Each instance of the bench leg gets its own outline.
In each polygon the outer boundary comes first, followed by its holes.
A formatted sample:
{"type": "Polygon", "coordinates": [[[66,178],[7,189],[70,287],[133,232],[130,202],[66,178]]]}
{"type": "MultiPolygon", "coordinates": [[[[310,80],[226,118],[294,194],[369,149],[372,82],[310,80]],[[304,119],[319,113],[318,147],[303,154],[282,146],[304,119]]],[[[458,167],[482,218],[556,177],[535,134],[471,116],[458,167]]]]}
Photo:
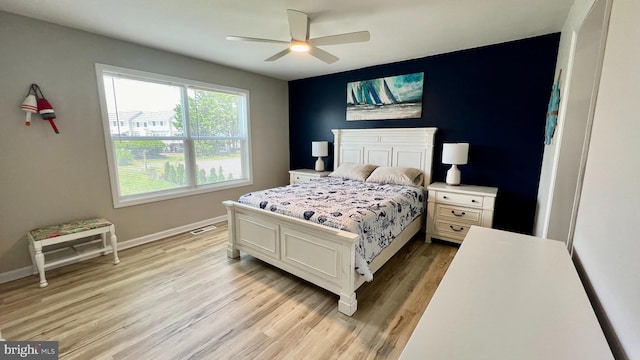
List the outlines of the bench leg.
{"type": "Polygon", "coordinates": [[[35,255],[35,250],[32,242],[30,241],[28,246],[32,262],[32,273],[34,274],[38,274],[38,269],[36,264],[35,255]]]}
{"type": "Polygon", "coordinates": [[[35,246],[35,256],[34,254],[36,264],[40,279],[40,287],[45,287],[49,284],[48,283],[45,277],[45,259],[44,255],[42,251],[42,246],[40,243],[36,242],[34,248],[35,246]]]}
{"type": "Polygon", "coordinates": [[[103,249],[102,254],[103,256],[108,254],[107,247],[107,233],[101,233],[100,235],[102,242],[102,247],[103,249]]]}
{"type": "Polygon", "coordinates": [[[110,227],[110,242],[112,247],[114,259],[114,264],[118,264],[120,261],[117,252],[117,238],[115,234],[115,228],[112,224],[110,227]]]}

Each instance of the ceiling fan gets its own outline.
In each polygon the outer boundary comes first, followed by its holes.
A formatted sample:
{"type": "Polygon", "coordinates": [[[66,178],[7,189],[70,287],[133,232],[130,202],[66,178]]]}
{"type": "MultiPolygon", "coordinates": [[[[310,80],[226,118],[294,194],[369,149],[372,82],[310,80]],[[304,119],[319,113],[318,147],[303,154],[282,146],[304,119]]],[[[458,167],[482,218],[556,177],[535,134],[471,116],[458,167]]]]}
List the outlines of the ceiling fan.
{"type": "Polygon", "coordinates": [[[329,64],[336,62],[339,58],[317,47],[317,46],[334,45],[369,41],[370,35],[368,31],[363,31],[347,33],[309,39],[309,19],[306,13],[294,10],[287,9],[288,18],[291,40],[288,41],[238,36],[227,36],[226,40],[274,43],[288,44],[289,46],[285,49],[264,60],[267,61],[274,61],[282,57],[290,52],[307,52],[322,61],[329,64]]]}

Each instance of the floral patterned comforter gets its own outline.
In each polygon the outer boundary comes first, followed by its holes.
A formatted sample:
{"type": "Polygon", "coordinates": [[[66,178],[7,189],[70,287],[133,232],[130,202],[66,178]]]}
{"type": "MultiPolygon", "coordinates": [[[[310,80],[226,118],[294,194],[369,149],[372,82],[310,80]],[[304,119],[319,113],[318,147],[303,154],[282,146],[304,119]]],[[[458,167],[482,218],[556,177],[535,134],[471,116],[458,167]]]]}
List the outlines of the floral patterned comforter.
{"type": "Polygon", "coordinates": [[[425,189],[421,187],[371,183],[359,181],[333,178],[321,178],[307,182],[245,194],[238,199],[240,203],[309,221],[360,235],[360,240],[356,247],[356,271],[365,277],[370,282],[373,278],[369,265],[383,249],[387,247],[400,232],[415,219],[423,214],[426,196],[425,189]]]}

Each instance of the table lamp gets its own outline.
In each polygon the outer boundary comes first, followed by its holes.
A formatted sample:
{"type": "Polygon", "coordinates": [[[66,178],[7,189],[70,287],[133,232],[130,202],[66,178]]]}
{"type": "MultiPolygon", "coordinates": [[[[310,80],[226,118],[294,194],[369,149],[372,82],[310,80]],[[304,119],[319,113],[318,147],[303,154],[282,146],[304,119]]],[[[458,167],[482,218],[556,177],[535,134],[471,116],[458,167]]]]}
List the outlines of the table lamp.
{"type": "Polygon", "coordinates": [[[446,182],[449,185],[460,185],[460,178],[461,180],[460,170],[456,167],[459,165],[467,164],[468,158],[468,153],[469,143],[443,143],[442,162],[444,164],[452,164],[451,168],[447,171],[446,182]]]}
{"type": "Polygon", "coordinates": [[[315,163],[315,171],[321,172],[324,171],[324,161],[321,157],[328,156],[328,141],[312,141],[312,156],[318,158],[315,163]]]}

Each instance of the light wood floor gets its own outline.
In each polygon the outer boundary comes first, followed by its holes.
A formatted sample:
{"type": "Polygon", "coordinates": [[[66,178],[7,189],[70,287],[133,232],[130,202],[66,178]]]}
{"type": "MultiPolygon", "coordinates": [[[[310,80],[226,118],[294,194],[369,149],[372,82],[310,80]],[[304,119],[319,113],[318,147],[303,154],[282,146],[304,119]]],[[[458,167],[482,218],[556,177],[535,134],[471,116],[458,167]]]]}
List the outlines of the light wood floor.
{"type": "Polygon", "coordinates": [[[111,256],[103,256],[47,272],[48,288],[40,289],[36,275],[0,285],[0,327],[7,340],[59,340],[60,359],[222,359],[226,358],[275,359],[338,359],[397,359],[458,248],[449,245],[424,243],[424,235],[417,235],[376,274],[372,283],[366,283],[357,291],[358,310],[352,318],[337,312],[337,296],[244,254],[239,261],[226,258],[227,226],[223,222],[218,229],[195,236],[187,233],[120,252],[121,264],[113,265],[111,256]]]}

